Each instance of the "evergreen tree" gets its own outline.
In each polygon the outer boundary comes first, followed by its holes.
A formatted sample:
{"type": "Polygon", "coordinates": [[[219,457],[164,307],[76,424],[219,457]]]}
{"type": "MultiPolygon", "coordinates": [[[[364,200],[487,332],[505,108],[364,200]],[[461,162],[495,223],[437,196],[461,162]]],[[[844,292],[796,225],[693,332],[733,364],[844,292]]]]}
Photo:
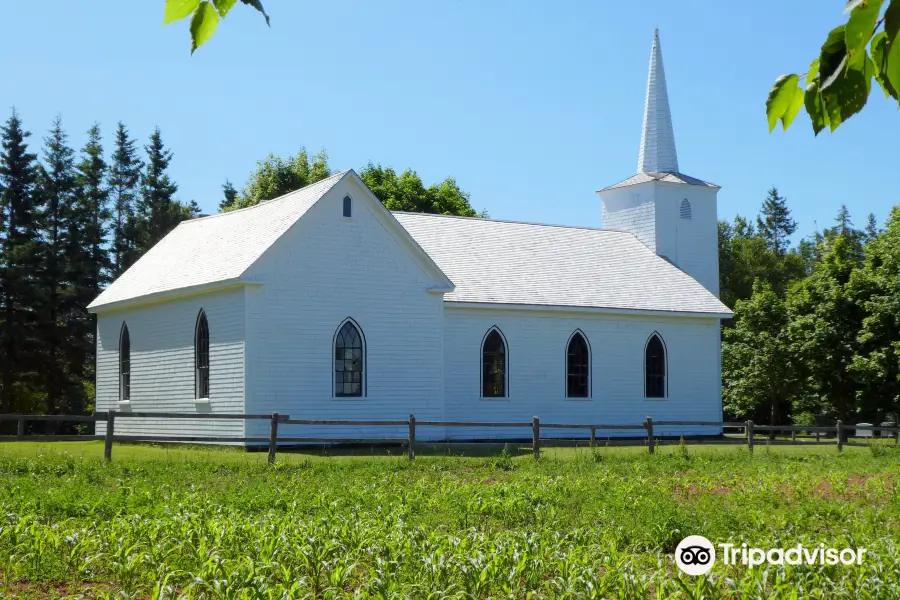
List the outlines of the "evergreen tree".
{"type": "Polygon", "coordinates": [[[0,238],[3,242],[0,257],[0,303],[2,311],[0,332],[0,412],[7,413],[30,408],[33,385],[40,367],[36,359],[35,338],[35,307],[37,303],[35,277],[39,267],[40,239],[36,217],[40,211],[35,187],[37,171],[35,155],[28,152],[26,140],[31,134],[24,130],[18,115],[14,112],[0,129],[0,238]]]}
{"type": "Polygon", "coordinates": [[[170,178],[167,171],[173,155],[164,146],[158,127],[151,136],[150,144],[145,147],[147,158],[141,178],[141,194],[138,202],[137,245],[140,256],[148,250],[185,218],[185,211],[183,206],[175,200],[174,195],[177,191],[177,186],[170,178]]]}
{"type": "Polygon", "coordinates": [[[834,226],[825,230],[823,234],[823,238],[831,238],[837,236],[842,237],[848,241],[847,250],[852,253],[853,257],[857,262],[861,262],[864,257],[864,247],[866,240],[866,232],[855,228],[848,209],[846,205],[842,205],[836,217],[834,226]]]}
{"type": "Polygon", "coordinates": [[[238,198],[238,191],[235,189],[230,180],[226,180],[222,187],[224,199],[220,202],[219,207],[220,212],[225,212],[233,208],[238,198]]]}
{"type": "Polygon", "coordinates": [[[137,259],[135,233],[136,226],[135,213],[135,205],[138,194],[142,164],[137,154],[136,141],[130,137],[124,123],[118,122],[115,143],[109,174],[109,191],[112,208],[112,278],[118,277],[137,259]]]}
{"type": "Polygon", "coordinates": [[[877,221],[874,213],[869,213],[867,219],[867,223],[864,231],[865,233],[865,237],[866,243],[877,237],[879,232],[878,233],[877,221]]]}
{"type": "Polygon", "coordinates": [[[784,255],[790,245],[790,237],[796,230],[796,222],[792,219],[784,197],[780,196],[776,188],[772,187],[763,203],[761,215],[757,217],[757,229],[760,235],[766,242],[767,247],[778,255],[784,255]]]}
{"type": "Polygon", "coordinates": [[[75,342],[71,345],[68,362],[70,375],[69,386],[70,410],[75,413],[84,411],[83,381],[93,379],[95,349],[94,342],[96,328],[94,316],[86,312],[87,305],[94,299],[109,280],[111,269],[106,238],[109,226],[110,215],[106,183],[107,167],[104,158],[99,126],[95,124],[88,132],[88,141],[81,151],[81,158],[76,167],[76,195],[70,232],[69,257],[72,266],[73,280],[73,300],[76,307],[69,319],[69,329],[75,336],[75,342]]]}
{"type": "Polygon", "coordinates": [[[719,223],[720,298],[727,306],[735,308],[739,300],[748,300],[752,296],[754,283],[760,281],[768,283],[777,294],[783,296],[791,283],[802,276],[804,271],[804,262],[801,256],[795,253],[780,254],[769,247],[767,242],[750,221],[738,215],[732,224],[723,221],[719,223]]]}
{"type": "Polygon", "coordinates": [[[76,186],[74,163],[74,151],[68,146],[66,133],[62,128],[61,119],[57,118],[44,142],[43,163],[39,168],[38,184],[44,210],[41,216],[42,242],[41,247],[41,268],[38,273],[39,306],[38,315],[38,330],[43,347],[44,386],[46,413],[65,412],[68,368],[66,363],[67,345],[75,341],[68,335],[67,318],[79,308],[74,305],[71,267],[67,254],[72,226],[71,222],[76,186]]]}

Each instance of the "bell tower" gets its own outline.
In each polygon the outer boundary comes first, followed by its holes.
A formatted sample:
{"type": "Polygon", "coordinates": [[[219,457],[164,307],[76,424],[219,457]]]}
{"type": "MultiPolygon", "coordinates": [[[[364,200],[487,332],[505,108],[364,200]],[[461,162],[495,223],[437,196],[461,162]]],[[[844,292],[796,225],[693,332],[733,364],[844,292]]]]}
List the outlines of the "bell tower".
{"type": "Polygon", "coordinates": [[[655,30],[651,49],[637,174],[622,181],[598,191],[602,204],[603,228],[631,232],[652,250],[690,275],[715,295],[719,295],[717,196],[719,186],[681,173],[679,169],[658,30],[655,30]]]}

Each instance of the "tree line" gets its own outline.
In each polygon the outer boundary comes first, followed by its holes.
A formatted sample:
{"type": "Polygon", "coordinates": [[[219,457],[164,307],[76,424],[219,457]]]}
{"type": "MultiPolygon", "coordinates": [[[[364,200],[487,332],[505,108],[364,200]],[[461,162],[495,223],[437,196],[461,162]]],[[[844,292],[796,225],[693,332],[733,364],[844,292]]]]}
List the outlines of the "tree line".
{"type": "MultiPolygon", "coordinates": [[[[167,171],[173,156],[157,128],[142,147],[119,122],[107,157],[99,126],[93,125],[80,152],[72,148],[59,118],[52,123],[38,154],[31,151],[30,135],[14,111],[0,131],[0,412],[83,413],[92,410],[95,355],[95,320],[84,308],[111,282],[181,221],[200,215],[197,203],[177,200],[178,187],[167,171]]],[[[895,208],[882,231],[871,214],[864,229],[856,228],[846,207],[841,207],[834,225],[792,244],[797,227],[784,198],[773,187],[755,219],[741,217],[719,222],[720,296],[736,315],[723,326],[723,395],[727,418],[751,418],[757,422],[810,424],[816,420],[878,421],[900,417],[900,295],[900,208],[895,208]]],[[[398,171],[370,162],[358,172],[365,183],[389,210],[485,217],[452,177],[427,187],[414,170],[398,171]]],[[[333,174],[324,150],[312,155],[303,150],[287,158],[271,155],[258,162],[240,191],[228,180],[223,186],[219,211],[240,210],[295,190],[333,174]]]]}
{"type": "Polygon", "coordinates": [[[39,155],[31,150],[31,133],[27,131],[15,110],[0,128],[0,366],[0,413],[83,413],[92,409],[95,348],[95,322],[85,307],[112,281],[179,222],[199,212],[196,203],[181,203],[175,197],[177,186],[166,173],[173,154],[165,147],[158,129],[153,132],[142,152],[124,124],[118,123],[109,158],[105,153],[100,128],[95,124],[88,131],[88,140],[78,153],[68,144],[68,136],[58,117],[43,139],[39,155]]]}
{"type": "Polygon", "coordinates": [[[734,318],[724,326],[722,355],[724,405],[727,418],[749,418],[761,423],[811,425],[817,422],[881,422],[900,418],[900,282],[900,206],[894,207],[882,231],[878,229],[874,215],[869,215],[864,229],[856,228],[845,205],[841,207],[833,226],[817,232],[791,247],[790,238],[797,228],[784,199],[773,187],[754,222],[738,216],[732,223],[719,222],[720,273],[721,299],[734,310],[734,318]]]}
{"type": "MultiPolygon", "coordinates": [[[[85,307],[108,285],[183,220],[201,215],[197,203],[177,200],[178,187],[168,172],[173,153],[165,146],[158,127],[142,148],[123,123],[118,123],[107,155],[99,124],[90,127],[85,145],[78,151],[71,147],[60,118],[55,119],[36,153],[31,135],[15,110],[0,128],[0,389],[0,413],[81,414],[93,410],[94,396],[96,322],[85,307]]],[[[413,170],[398,172],[369,162],[359,174],[388,209],[484,217],[471,208],[468,195],[451,178],[427,187],[413,170]]],[[[258,163],[240,192],[226,180],[220,211],[237,210],[288,193],[332,174],[324,150],[312,156],[303,150],[286,160],[272,154],[258,163]]]]}

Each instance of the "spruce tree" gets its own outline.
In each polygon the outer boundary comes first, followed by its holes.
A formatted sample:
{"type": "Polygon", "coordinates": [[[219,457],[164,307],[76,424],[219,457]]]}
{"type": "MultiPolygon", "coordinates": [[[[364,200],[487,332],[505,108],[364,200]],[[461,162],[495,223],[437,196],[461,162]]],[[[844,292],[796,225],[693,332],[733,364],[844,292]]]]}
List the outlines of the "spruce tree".
{"type": "Polygon", "coordinates": [[[790,244],[790,237],[796,230],[796,222],[792,219],[784,197],[780,196],[776,188],[772,187],[763,203],[761,214],[757,219],[757,228],[759,235],[764,238],[769,249],[780,255],[784,255],[790,244]]]}
{"type": "Polygon", "coordinates": [[[136,141],[130,138],[127,129],[123,123],[119,122],[117,127],[115,143],[109,174],[109,190],[112,212],[111,274],[113,279],[127,269],[136,259],[135,220],[135,206],[138,195],[142,164],[137,154],[136,141]]]}
{"type": "Polygon", "coordinates": [[[103,157],[103,151],[99,126],[95,124],[88,132],[88,141],[81,151],[81,159],[77,164],[75,200],[71,225],[68,257],[72,266],[73,280],[73,298],[76,308],[69,320],[70,331],[76,336],[69,357],[70,387],[69,394],[72,412],[80,412],[84,409],[83,382],[93,379],[95,323],[93,315],[86,311],[86,306],[94,299],[109,280],[111,267],[108,253],[106,236],[110,218],[106,181],[107,167],[103,157]]]}
{"type": "Polygon", "coordinates": [[[173,154],[164,147],[159,128],[156,128],[150,139],[150,143],[145,147],[147,158],[141,178],[141,193],[138,203],[138,247],[140,255],[148,250],[184,219],[184,212],[181,205],[173,198],[178,188],[169,176],[167,171],[173,154]]]}
{"type": "Polygon", "coordinates": [[[874,213],[869,213],[866,226],[864,231],[865,233],[866,242],[870,241],[877,237],[879,232],[878,230],[876,217],[875,217],[874,213]]]}
{"type": "Polygon", "coordinates": [[[222,187],[224,199],[220,202],[219,207],[220,212],[224,212],[230,210],[234,207],[238,197],[238,192],[234,187],[230,180],[226,180],[222,187]]]}
{"type": "Polygon", "coordinates": [[[37,228],[38,200],[35,190],[36,174],[36,156],[28,151],[26,140],[30,135],[23,127],[17,114],[14,110],[11,116],[0,129],[0,224],[0,239],[2,246],[0,257],[0,302],[2,306],[2,322],[0,326],[0,411],[4,413],[31,408],[24,405],[25,399],[31,395],[33,385],[40,367],[36,360],[35,309],[37,294],[34,283],[34,274],[38,269],[40,236],[37,228]]]}
{"type": "Polygon", "coordinates": [[[38,185],[43,207],[40,225],[42,230],[41,263],[37,281],[39,293],[38,330],[42,344],[42,362],[45,366],[43,381],[47,414],[64,412],[68,404],[66,400],[68,367],[66,360],[69,345],[77,342],[68,335],[67,320],[78,307],[73,303],[71,266],[67,258],[75,191],[74,151],[68,146],[66,132],[62,129],[61,120],[57,118],[44,142],[43,163],[39,168],[38,185]]]}

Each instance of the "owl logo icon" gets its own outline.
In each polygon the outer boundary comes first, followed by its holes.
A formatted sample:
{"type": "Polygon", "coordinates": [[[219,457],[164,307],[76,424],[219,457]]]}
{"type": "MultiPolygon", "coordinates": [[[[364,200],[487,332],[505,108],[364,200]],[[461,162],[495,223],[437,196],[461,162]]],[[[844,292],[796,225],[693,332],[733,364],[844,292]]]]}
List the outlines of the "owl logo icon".
{"type": "Polygon", "coordinates": [[[706,574],[710,571],[715,562],[716,558],[714,545],[705,537],[696,535],[685,537],[678,545],[675,551],[675,558],[677,566],[685,573],[693,576],[706,574]]]}

